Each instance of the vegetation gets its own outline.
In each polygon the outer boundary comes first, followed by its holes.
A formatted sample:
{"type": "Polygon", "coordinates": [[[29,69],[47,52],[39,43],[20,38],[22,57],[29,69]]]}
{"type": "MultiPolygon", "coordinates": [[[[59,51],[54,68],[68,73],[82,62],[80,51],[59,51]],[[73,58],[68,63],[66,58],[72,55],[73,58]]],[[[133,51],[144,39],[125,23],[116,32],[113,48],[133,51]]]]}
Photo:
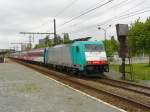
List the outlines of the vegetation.
{"type": "MultiPolygon", "coordinates": [[[[52,39],[49,39],[49,36],[46,36],[43,43],[40,43],[35,46],[35,50],[37,48],[42,48],[54,46],[54,42],[57,44],[66,44],[70,43],[74,41],[79,41],[80,40],[81,41],[88,40],[92,37],[78,38],[80,39],[70,40],[69,34],[68,33],[64,33],[64,37],[62,38],[58,35],[57,34],[57,39],[56,40],[52,39]]],[[[116,52],[118,51],[118,47],[119,45],[117,41],[115,39],[113,35],[111,38],[111,40],[105,40],[104,42],[107,55],[108,56],[110,57],[111,56],[116,52]]]]}
{"type": "Polygon", "coordinates": [[[26,49],[26,50],[30,50],[32,48],[32,44],[31,43],[27,44],[26,49]]]}
{"type": "Polygon", "coordinates": [[[65,44],[70,43],[71,39],[70,41],[69,34],[68,33],[64,33],[63,43],[65,44]]]}
{"type": "Polygon", "coordinates": [[[111,40],[105,40],[104,43],[106,51],[107,56],[110,57],[116,52],[118,52],[118,49],[119,45],[117,41],[115,39],[113,35],[111,38],[111,40]]]}
{"type": "Polygon", "coordinates": [[[45,41],[43,44],[46,46],[44,47],[48,47],[52,46],[52,40],[49,39],[49,36],[46,36],[45,41]]]}
{"type": "Polygon", "coordinates": [[[136,22],[135,20],[135,23],[131,24],[131,26],[129,30],[129,36],[128,40],[129,44],[129,47],[131,51],[131,55],[134,56],[136,55],[137,56],[144,53],[145,55],[146,53],[149,57],[149,66],[150,64],[150,18],[148,18],[145,22],[141,22],[139,18],[136,22]]]}
{"type": "MultiPolygon", "coordinates": [[[[144,54],[148,56],[149,56],[149,65],[145,64],[134,64],[132,65],[133,69],[133,75],[135,79],[146,80],[150,80],[150,73],[149,75],[150,71],[150,16],[145,22],[141,22],[140,19],[136,20],[133,24],[132,22],[130,29],[129,27],[128,38],[129,48],[131,56],[139,56],[144,54]]],[[[119,72],[119,65],[111,64],[110,63],[110,68],[114,71],[115,71],[119,72]]],[[[109,41],[108,47],[110,48],[108,49],[109,48],[105,49],[110,51],[108,52],[108,51],[106,52],[110,53],[113,51],[111,46],[109,41]]],[[[126,67],[126,71],[128,71],[129,67],[126,67]]]]}
{"type": "Polygon", "coordinates": [[[46,36],[43,43],[40,43],[35,46],[35,50],[37,48],[41,48],[50,47],[56,45],[53,43],[60,44],[66,44],[71,42],[70,37],[69,39],[69,34],[68,33],[64,33],[64,37],[62,39],[58,34],[55,41],[55,39],[49,39],[49,36],[46,36]]]}
{"type": "Polygon", "coordinates": [[[39,48],[43,48],[47,46],[43,43],[42,43],[40,44],[35,45],[35,49],[39,48]]]}
{"type": "MultiPolygon", "coordinates": [[[[148,64],[135,64],[131,65],[133,66],[133,75],[136,80],[140,79],[141,80],[150,80],[150,76],[149,72],[150,74],[150,70],[149,66],[146,65],[148,64]]],[[[114,64],[110,64],[110,69],[114,71],[119,72],[119,65],[114,64]]],[[[128,68],[129,67],[126,67],[126,71],[129,71],[128,68]]]]}

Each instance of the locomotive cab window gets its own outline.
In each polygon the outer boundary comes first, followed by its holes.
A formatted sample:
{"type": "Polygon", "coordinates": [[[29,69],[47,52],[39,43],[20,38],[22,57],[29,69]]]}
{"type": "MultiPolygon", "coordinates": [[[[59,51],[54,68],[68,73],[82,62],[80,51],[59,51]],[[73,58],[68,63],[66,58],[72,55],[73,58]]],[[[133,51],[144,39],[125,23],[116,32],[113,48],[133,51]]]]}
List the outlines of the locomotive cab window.
{"type": "Polygon", "coordinates": [[[76,46],[76,52],[79,52],[79,46],[76,46]]]}
{"type": "Polygon", "coordinates": [[[103,45],[91,44],[87,44],[85,45],[86,51],[87,52],[100,52],[104,51],[104,46],[103,45]]]}

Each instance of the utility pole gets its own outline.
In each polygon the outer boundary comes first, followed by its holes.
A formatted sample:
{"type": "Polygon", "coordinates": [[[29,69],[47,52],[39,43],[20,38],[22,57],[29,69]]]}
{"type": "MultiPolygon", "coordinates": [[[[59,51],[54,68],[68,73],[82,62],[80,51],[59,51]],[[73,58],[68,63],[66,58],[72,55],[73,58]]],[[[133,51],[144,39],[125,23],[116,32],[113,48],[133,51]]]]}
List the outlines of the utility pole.
{"type": "Polygon", "coordinates": [[[54,18],[54,45],[58,44],[57,43],[57,39],[56,28],[56,20],[54,18]]]}
{"type": "MultiPolygon", "coordinates": [[[[24,34],[33,35],[34,38],[35,33],[37,35],[41,34],[42,35],[48,35],[46,34],[50,35],[54,35],[54,42],[55,46],[57,43],[57,39],[56,26],[56,20],[55,19],[53,20],[54,24],[54,32],[53,33],[41,32],[20,32],[20,34],[22,34],[26,35],[24,34]]],[[[31,39],[33,38],[29,37],[29,42],[31,45],[31,39]]]]}
{"type": "MultiPolygon", "coordinates": [[[[40,35],[38,34],[44,35],[48,35],[46,34],[50,35],[54,35],[54,33],[50,33],[42,32],[20,32],[20,34],[22,34],[26,35],[24,34],[33,35],[33,38],[35,34],[40,35]]],[[[29,35],[29,39],[30,49],[31,47],[32,41],[32,37],[30,36],[29,35]]]]}
{"type": "MultiPolygon", "coordinates": [[[[29,49],[31,49],[32,45],[31,41],[33,40],[31,40],[32,38],[31,34],[29,37],[29,49]]],[[[34,35],[34,34],[33,33],[33,35],[34,35]]]]}

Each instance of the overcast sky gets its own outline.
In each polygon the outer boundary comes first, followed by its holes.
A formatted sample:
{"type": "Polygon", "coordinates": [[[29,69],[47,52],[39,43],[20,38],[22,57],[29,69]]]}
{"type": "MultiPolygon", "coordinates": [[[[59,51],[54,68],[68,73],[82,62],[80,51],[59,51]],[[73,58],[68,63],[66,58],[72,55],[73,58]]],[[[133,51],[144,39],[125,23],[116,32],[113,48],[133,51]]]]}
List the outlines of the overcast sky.
{"type": "MultiPolygon", "coordinates": [[[[84,37],[88,36],[92,36],[96,40],[100,40],[104,39],[104,34],[103,30],[98,30],[96,25],[101,25],[107,32],[107,38],[109,39],[111,35],[116,35],[115,26],[116,23],[130,24],[140,17],[140,21],[145,21],[150,15],[150,11],[141,14],[137,14],[145,11],[150,10],[150,0],[114,0],[111,2],[94,10],[89,13],[74,20],[64,25],[63,24],[85,12],[98,6],[102,5],[106,3],[111,0],[0,0],[0,49],[4,48],[8,48],[14,46],[9,43],[16,42],[28,42],[28,35],[22,35],[18,32],[46,32],[53,32],[53,18],[56,18],[57,28],[57,33],[61,35],[65,32],[69,32],[71,39],[84,37]],[[108,26],[111,25],[111,27],[108,26]]],[[[41,35],[36,35],[33,43],[37,43],[38,39],[45,38],[41,35]]]]}

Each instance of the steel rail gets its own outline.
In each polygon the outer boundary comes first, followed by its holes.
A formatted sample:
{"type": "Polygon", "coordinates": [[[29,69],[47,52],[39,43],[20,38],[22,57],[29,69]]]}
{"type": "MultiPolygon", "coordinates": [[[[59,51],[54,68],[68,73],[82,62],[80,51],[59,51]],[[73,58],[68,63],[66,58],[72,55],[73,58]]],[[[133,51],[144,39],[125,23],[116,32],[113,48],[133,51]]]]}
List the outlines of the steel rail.
{"type": "Polygon", "coordinates": [[[148,87],[139,85],[133,84],[126,82],[112,79],[108,78],[103,78],[105,79],[98,79],[94,81],[105,84],[119,88],[125,89],[130,91],[145,95],[145,96],[149,96],[150,98],[150,88],[148,87]]]}

